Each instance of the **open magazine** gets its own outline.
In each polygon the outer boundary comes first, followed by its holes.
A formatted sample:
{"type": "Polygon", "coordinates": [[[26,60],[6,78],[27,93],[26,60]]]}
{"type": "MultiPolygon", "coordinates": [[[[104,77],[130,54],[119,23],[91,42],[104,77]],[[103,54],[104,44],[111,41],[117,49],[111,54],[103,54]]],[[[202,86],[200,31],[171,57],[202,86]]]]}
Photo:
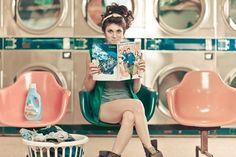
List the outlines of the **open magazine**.
{"type": "Polygon", "coordinates": [[[125,42],[127,43],[113,44],[95,44],[92,46],[91,59],[93,63],[99,67],[101,72],[98,74],[93,75],[93,79],[96,80],[118,81],[122,80],[135,79],[141,77],[141,76],[143,72],[138,70],[138,62],[141,58],[142,60],[141,46],[139,42],[125,42]]]}

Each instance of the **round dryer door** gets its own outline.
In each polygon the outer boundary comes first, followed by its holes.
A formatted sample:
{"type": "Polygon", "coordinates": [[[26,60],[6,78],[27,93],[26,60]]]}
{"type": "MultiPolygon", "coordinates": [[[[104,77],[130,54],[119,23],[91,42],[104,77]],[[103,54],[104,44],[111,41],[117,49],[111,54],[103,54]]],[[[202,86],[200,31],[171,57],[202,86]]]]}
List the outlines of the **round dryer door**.
{"type": "Polygon", "coordinates": [[[223,12],[224,10],[225,20],[226,20],[228,25],[234,30],[236,30],[236,0],[224,0],[223,6],[224,6],[223,12]]]}
{"type": "Polygon", "coordinates": [[[164,68],[160,73],[156,75],[155,80],[153,87],[159,94],[158,108],[159,108],[161,112],[163,112],[166,116],[171,117],[168,107],[166,96],[166,90],[180,83],[187,72],[194,70],[193,68],[185,67],[166,67],[168,68],[164,68]]]}
{"type": "Polygon", "coordinates": [[[105,11],[107,5],[111,5],[114,2],[121,5],[125,5],[128,9],[133,11],[134,15],[135,15],[136,10],[137,0],[83,0],[83,2],[82,6],[83,6],[82,10],[85,21],[89,24],[88,25],[96,31],[102,33],[101,26],[102,13],[105,11]]]}
{"type": "Polygon", "coordinates": [[[155,0],[154,7],[154,13],[157,20],[159,24],[164,31],[168,33],[175,34],[181,34],[189,32],[197,28],[202,22],[205,16],[205,14],[206,4],[204,0],[173,0],[169,1],[165,0],[155,0]]]}
{"type": "Polygon", "coordinates": [[[55,67],[51,66],[34,65],[33,65],[29,65],[31,66],[26,67],[17,73],[14,80],[15,82],[19,76],[23,73],[29,71],[46,71],[52,73],[57,81],[59,85],[61,85],[63,88],[68,89],[68,86],[66,82],[65,78],[61,72],[58,72],[58,71],[55,67]]]}
{"type": "Polygon", "coordinates": [[[16,22],[21,28],[27,32],[34,34],[42,34],[48,32],[53,29],[60,23],[64,20],[65,16],[67,13],[68,7],[67,0],[16,0],[12,0],[17,4],[11,5],[15,8],[13,8],[13,12],[15,16],[14,18],[16,22]]]}

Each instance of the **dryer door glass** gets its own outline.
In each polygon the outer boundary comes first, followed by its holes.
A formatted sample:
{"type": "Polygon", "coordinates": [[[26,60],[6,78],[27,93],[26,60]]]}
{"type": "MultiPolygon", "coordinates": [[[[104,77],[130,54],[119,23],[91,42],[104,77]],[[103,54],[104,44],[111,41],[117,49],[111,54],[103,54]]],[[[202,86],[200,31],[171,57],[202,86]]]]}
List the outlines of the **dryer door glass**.
{"type": "Polygon", "coordinates": [[[62,0],[18,0],[16,6],[15,10],[16,14],[16,23],[22,27],[23,29],[32,33],[36,33],[36,34],[44,32],[51,29],[51,28],[55,27],[60,20],[62,16],[63,10],[63,4],[62,0]]]}
{"type": "Polygon", "coordinates": [[[236,77],[234,77],[232,81],[231,81],[229,85],[234,88],[236,88],[236,77]]]}
{"type": "Polygon", "coordinates": [[[229,25],[235,30],[236,30],[236,0],[226,0],[225,3],[224,10],[226,19],[229,25]]]}
{"type": "Polygon", "coordinates": [[[225,79],[225,82],[230,86],[234,88],[236,88],[236,72],[234,68],[232,71],[233,72],[229,72],[225,79]]]}
{"type": "Polygon", "coordinates": [[[158,0],[158,2],[154,4],[156,5],[156,9],[155,10],[156,14],[156,18],[163,29],[171,33],[182,33],[182,32],[191,30],[199,25],[199,24],[203,19],[204,13],[203,5],[203,1],[201,0],[158,0]]]}
{"type": "Polygon", "coordinates": [[[84,0],[83,3],[83,15],[86,21],[89,25],[90,26],[95,30],[102,33],[101,27],[101,23],[102,17],[101,18],[102,13],[106,10],[106,6],[109,5],[110,5],[114,2],[121,5],[125,5],[128,9],[133,11],[134,13],[135,8],[136,0],[84,0]]]}
{"type": "Polygon", "coordinates": [[[180,83],[182,80],[184,76],[187,72],[192,70],[192,69],[185,67],[175,67],[175,68],[165,72],[160,75],[157,79],[155,84],[153,88],[156,89],[159,94],[159,101],[158,108],[166,115],[170,117],[171,117],[168,107],[166,96],[166,90],[180,83]]]}

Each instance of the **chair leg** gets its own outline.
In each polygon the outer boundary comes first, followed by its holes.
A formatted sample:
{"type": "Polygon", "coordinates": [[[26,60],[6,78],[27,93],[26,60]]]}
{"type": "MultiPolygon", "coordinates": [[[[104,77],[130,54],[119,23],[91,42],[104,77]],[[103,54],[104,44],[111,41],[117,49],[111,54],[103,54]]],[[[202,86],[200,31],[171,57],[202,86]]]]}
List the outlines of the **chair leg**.
{"type": "Polygon", "coordinates": [[[199,157],[199,151],[201,150],[199,146],[196,146],[195,150],[196,156],[197,157],[199,157]]]}
{"type": "Polygon", "coordinates": [[[199,152],[200,150],[201,154],[203,154],[207,156],[208,157],[213,157],[213,155],[208,152],[208,132],[207,130],[203,130],[202,132],[201,130],[201,147],[197,146],[196,147],[195,151],[196,153],[196,157],[199,157],[199,152]]]}

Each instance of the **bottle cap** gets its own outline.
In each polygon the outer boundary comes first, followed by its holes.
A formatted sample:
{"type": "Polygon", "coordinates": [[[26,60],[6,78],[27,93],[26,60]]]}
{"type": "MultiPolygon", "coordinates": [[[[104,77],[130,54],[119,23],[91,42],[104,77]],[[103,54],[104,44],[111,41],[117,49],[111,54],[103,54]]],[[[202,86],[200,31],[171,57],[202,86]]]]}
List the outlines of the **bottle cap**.
{"type": "Polygon", "coordinates": [[[30,88],[35,88],[36,90],[36,85],[37,84],[33,83],[31,85],[30,83],[30,88]]]}

